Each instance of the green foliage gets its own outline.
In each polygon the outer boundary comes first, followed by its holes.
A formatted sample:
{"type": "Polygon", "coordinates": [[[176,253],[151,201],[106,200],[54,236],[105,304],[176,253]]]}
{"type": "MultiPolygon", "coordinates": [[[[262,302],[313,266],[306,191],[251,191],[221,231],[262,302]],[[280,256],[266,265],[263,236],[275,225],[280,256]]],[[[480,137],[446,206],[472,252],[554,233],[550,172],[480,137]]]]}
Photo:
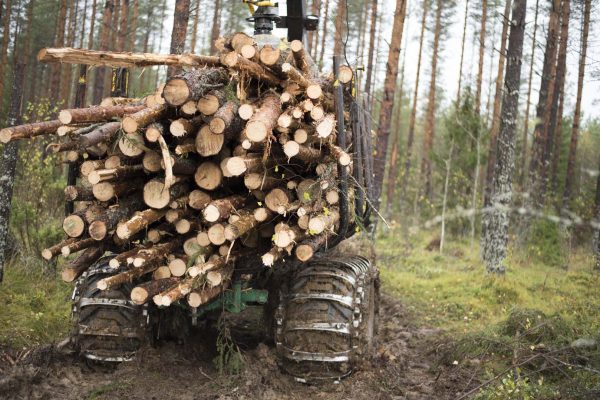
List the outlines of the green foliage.
{"type": "MultiPolygon", "coordinates": [[[[512,373],[508,373],[501,378],[499,382],[484,389],[475,396],[473,400],[526,400],[543,399],[553,398],[545,396],[558,395],[559,393],[544,387],[544,381],[542,378],[536,382],[532,382],[528,377],[514,379],[516,378],[512,373]]],[[[517,375],[521,371],[517,369],[517,375]]]]}
{"type": "Polygon", "coordinates": [[[530,258],[537,261],[553,267],[563,267],[567,264],[569,252],[566,245],[567,238],[564,228],[552,221],[545,219],[533,220],[526,240],[527,252],[530,258]]]}
{"type": "Polygon", "coordinates": [[[213,360],[214,365],[219,374],[236,375],[240,374],[245,367],[245,360],[239,348],[232,338],[229,328],[225,323],[221,322],[219,325],[219,332],[216,343],[217,355],[213,360]]]}

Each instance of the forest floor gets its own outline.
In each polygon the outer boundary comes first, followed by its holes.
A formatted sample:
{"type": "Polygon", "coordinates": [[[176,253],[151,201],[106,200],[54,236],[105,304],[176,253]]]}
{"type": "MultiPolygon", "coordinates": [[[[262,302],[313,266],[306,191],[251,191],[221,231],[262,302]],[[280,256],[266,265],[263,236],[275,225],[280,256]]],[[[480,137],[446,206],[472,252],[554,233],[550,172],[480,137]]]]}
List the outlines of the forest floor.
{"type": "Polygon", "coordinates": [[[435,233],[418,233],[406,242],[399,240],[400,232],[392,231],[378,236],[378,263],[382,272],[383,292],[379,338],[375,353],[354,375],[338,384],[314,386],[300,384],[278,370],[273,349],[258,341],[240,344],[245,367],[236,375],[220,375],[211,363],[216,354],[215,346],[202,340],[184,345],[173,342],[162,343],[159,347],[143,349],[135,361],[108,370],[89,365],[72,356],[60,353],[53,344],[67,336],[70,288],[38,270],[33,261],[9,268],[0,292],[0,343],[0,399],[217,399],[443,399],[473,398],[490,400],[501,399],[593,399],[600,393],[599,317],[600,301],[597,290],[600,279],[590,271],[591,257],[584,251],[575,251],[569,258],[559,258],[561,266],[551,266],[549,260],[542,262],[535,256],[545,252],[545,248],[530,248],[525,252],[511,255],[507,277],[493,280],[485,275],[477,254],[467,240],[449,242],[443,254],[436,250],[435,233]],[[553,361],[565,363],[549,368],[553,361]],[[577,339],[582,346],[571,346],[577,339]],[[545,362],[524,362],[531,359],[545,362]]]}

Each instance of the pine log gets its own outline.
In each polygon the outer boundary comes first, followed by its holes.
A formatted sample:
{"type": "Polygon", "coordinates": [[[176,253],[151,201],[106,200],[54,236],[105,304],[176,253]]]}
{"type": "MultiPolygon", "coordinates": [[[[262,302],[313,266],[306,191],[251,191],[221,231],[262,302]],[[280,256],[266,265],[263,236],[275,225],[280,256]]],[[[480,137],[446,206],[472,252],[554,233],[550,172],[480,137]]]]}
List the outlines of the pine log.
{"type": "Polygon", "coordinates": [[[215,222],[225,220],[238,209],[244,206],[247,200],[247,196],[239,195],[233,195],[225,198],[214,200],[203,210],[203,215],[207,222],[215,222]]]}
{"type": "Polygon", "coordinates": [[[193,230],[197,230],[201,227],[197,221],[185,219],[186,218],[181,218],[183,219],[178,220],[175,225],[176,232],[181,235],[186,234],[193,230]]]}
{"type": "Polygon", "coordinates": [[[179,108],[179,112],[184,116],[190,118],[194,116],[197,112],[198,110],[196,101],[190,100],[185,103],[179,108]]]}
{"type": "Polygon", "coordinates": [[[290,81],[297,84],[306,91],[306,95],[311,99],[316,100],[320,99],[323,95],[323,91],[320,84],[313,81],[309,79],[305,76],[297,69],[289,63],[284,63],[282,66],[282,70],[286,75],[290,81]]]}
{"type": "Polygon", "coordinates": [[[127,133],[122,136],[118,143],[119,149],[125,156],[130,157],[137,157],[141,155],[145,150],[144,139],[142,135],[138,133],[127,133]]]}
{"type": "Polygon", "coordinates": [[[66,244],[61,248],[61,253],[63,257],[67,257],[73,253],[75,253],[85,249],[89,248],[98,244],[93,238],[89,238],[85,239],[79,240],[75,242],[66,244]]]}
{"type": "Polygon", "coordinates": [[[327,242],[332,238],[334,234],[329,231],[324,233],[310,238],[304,241],[296,248],[295,252],[297,259],[303,262],[306,262],[313,258],[314,255],[318,250],[327,245],[327,242]]]}
{"type": "Polygon", "coordinates": [[[206,304],[212,300],[217,297],[226,290],[229,285],[229,282],[225,282],[220,286],[193,291],[189,294],[187,300],[190,307],[196,308],[202,306],[200,305],[206,304]]]}
{"type": "Polygon", "coordinates": [[[220,186],[222,181],[223,175],[220,167],[216,164],[210,161],[206,161],[199,166],[196,171],[194,178],[197,185],[202,189],[210,191],[214,190],[220,186]]]}
{"type": "Polygon", "coordinates": [[[115,205],[110,207],[106,212],[95,218],[96,219],[89,224],[88,231],[90,237],[97,241],[103,240],[107,237],[108,233],[114,229],[122,219],[124,220],[137,211],[141,210],[143,207],[143,203],[136,197],[132,197],[115,205]]]}
{"type": "Polygon", "coordinates": [[[249,45],[253,46],[256,44],[255,39],[245,33],[241,32],[237,32],[232,36],[231,41],[231,46],[233,50],[241,54],[242,50],[244,46],[249,45]]]}
{"type": "Polygon", "coordinates": [[[146,128],[145,135],[146,140],[151,143],[156,143],[158,140],[160,136],[164,135],[165,131],[165,126],[161,123],[152,123],[146,128]]]}
{"type": "Polygon", "coordinates": [[[163,209],[169,206],[172,200],[176,199],[189,192],[189,186],[187,181],[183,180],[175,183],[169,188],[166,187],[164,181],[157,179],[152,179],[144,185],[143,194],[144,203],[150,207],[156,209],[163,209]]]}
{"type": "Polygon", "coordinates": [[[152,272],[152,279],[155,280],[167,279],[171,277],[171,274],[169,269],[168,266],[161,266],[157,268],[152,272]]]}
{"type": "Polygon", "coordinates": [[[64,188],[64,192],[66,201],[93,201],[95,198],[92,192],[89,188],[81,187],[71,185],[64,188]]]}
{"type": "Polygon", "coordinates": [[[160,306],[168,307],[173,303],[186,296],[193,290],[195,282],[193,278],[187,278],[178,282],[178,283],[164,291],[154,296],[153,300],[156,305],[160,306]]]}
{"type": "Polygon", "coordinates": [[[186,256],[181,256],[170,261],[168,266],[171,272],[172,277],[173,276],[178,277],[184,276],[188,268],[187,267],[188,257],[186,256]]]}
{"type": "MultiPolygon", "coordinates": [[[[148,263],[139,268],[134,268],[106,278],[102,279],[97,282],[97,289],[104,291],[114,287],[117,287],[125,283],[130,282],[147,274],[155,271],[159,266],[157,262],[148,263]]],[[[167,272],[169,271],[167,267],[167,272]]]]}
{"type": "Polygon", "coordinates": [[[50,121],[45,121],[11,127],[0,130],[0,142],[7,143],[11,141],[30,138],[42,135],[51,134],[55,133],[57,130],[63,123],[58,120],[54,120],[50,121]]]}
{"type": "Polygon", "coordinates": [[[183,237],[179,236],[176,236],[175,239],[165,243],[156,245],[149,248],[140,250],[135,256],[133,262],[133,266],[137,268],[141,267],[145,265],[160,262],[164,259],[176,249],[182,245],[183,241],[183,237]]]}
{"type": "Polygon", "coordinates": [[[331,154],[338,162],[341,166],[347,166],[351,164],[352,158],[350,155],[340,148],[334,144],[328,143],[327,146],[328,147],[331,154]]]}
{"type": "MultiPolygon", "coordinates": [[[[196,160],[190,158],[176,157],[170,156],[172,173],[177,176],[190,176],[195,174],[197,168],[197,164],[196,160]]],[[[161,168],[166,169],[164,164],[164,160],[161,160],[161,168]]]]}
{"type": "Polygon", "coordinates": [[[144,102],[143,99],[123,97],[109,97],[102,99],[102,100],[99,105],[103,107],[120,105],[124,105],[128,104],[144,102]]]}
{"type": "Polygon", "coordinates": [[[122,128],[124,132],[128,133],[132,133],[136,132],[140,129],[145,127],[150,124],[165,117],[168,111],[167,106],[160,104],[153,107],[143,109],[133,114],[128,115],[123,118],[122,123],[122,128]]]}
{"type": "Polygon", "coordinates": [[[125,115],[135,113],[144,109],[145,105],[119,105],[106,107],[95,106],[87,108],[73,109],[68,109],[60,111],[58,119],[62,124],[66,125],[76,123],[85,123],[109,121],[114,118],[121,118],[125,115]]]}
{"type": "Polygon", "coordinates": [[[247,59],[255,62],[259,61],[258,52],[258,50],[255,44],[246,44],[241,48],[240,52],[239,52],[241,56],[247,59]]]}
{"type": "Polygon", "coordinates": [[[204,247],[208,247],[212,245],[207,232],[202,231],[200,232],[199,232],[196,238],[196,240],[199,246],[204,247]]]}
{"type": "Polygon", "coordinates": [[[245,133],[248,139],[253,142],[264,142],[272,132],[277,123],[280,114],[281,106],[279,97],[272,95],[266,95],[263,100],[259,109],[254,114],[246,125],[245,133]]]}
{"type": "Polygon", "coordinates": [[[172,135],[176,137],[182,137],[190,135],[198,130],[202,125],[204,121],[202,116],[197,116],[191,119],[181,118],[172,121],[169,127],[169,130],[172,135]]]}
{"type": "Polygon", "coordinates": [[[41,253],[42,257],[46,260],[50,260],[60,254],[63,247],[69,245],[78,241],[80,239],[76,238],[68,238],[57,244],[48,248],[44,249],[41,253]]]}
{"type": "Polygon", "coordinates": [[[38,61],[49,62],[54,62],[100,66],[116,68],[131,68],[160,65],[192,67],[195,68],[211,66],[216,66],[220,63],[218,57],[206,56],[192,54],[172,55],[174,54],[164,55],[149,53],[125,53],[67,48],[42,48],[38,54],[38,61]]]}
{"type": "Polygon", "coordinates": [[[338,75],[338,79],[341,83],[346,84],[350,82],[351,82],[354,77],[354,73],[351,67],[350,67],[346,65],[341,65],[339,68],[338,75]]]}
{"type": "Polygon", "coordinates": [[[260,208],[255,209],[253,213],[253,216],[257,222],[264,222],[273,218],[274,217],[274,213],[270,210],[268,208],[262,207],[258,207],[260,208]]]}
{"type": "Polygon", "coordinates": [[[224,234],[225,230],[224,226],[218,223],[211,226],[208,231],[208,236],[211,243],[215,245],[219,246],[225,243],[226,239],[224,234]]]}
{"type": "Polygon", "coordinates": [[[251,190],[269,190],[274,188],[281,184],[281,180],[265,173],[256,173],[252,172],[245,175],[244,178],[244,183],[247,188],[251,190]]]}
{"type": "Polygon", "coordinates": [[[90,184],[94,185],[104,181],[113,180],[121,180],[138,177],[145,175],[143,165],[135,165],[133,166],[124,166],[112,169],[106,169],[96,170],[90,173],[87,178],[90,184]]]}
{"type": "Polygon", "coordinates": [[[57,144],[50,144],[46,150],[54,153],[75,150],[84,151],[89,148],[104,142],[110,142],[115,137],[119,130],[121,125],[118,121],[101,125],[89,133],[76,137],[69,142],[57,144]]]}
{"type": "Polygon", "coordinates": [[[238,110],[238,114],[242,120],[247,121],[251,119],[255,112],[255,108],[253,104],[247,103],[239,106],[238,110]]]}
{"type": "Polygon", "coordinates": [[[160,279],[147,282],[137,286],[132,290],[130,295],[131,299],[135,304],[140,305],[144,304],[158,294],[177,284],[179,279],[175,277],[169,277],[171,278],[160,279]]]}
{"type": "Polygon", "coordinates": [[[219,109],[225,102],[226,98],[225,94],[223,90],[215,90],[210,92],[206,95],[199,99],[197,103],[197,109],[202,115],[210,116],[216,113],[219,109]]]}
{"type": "Polygon", "coordinates": [[[205,208],[212,200],[210,195],[200,190],[195,190],[189,193],[188,200],[188,205],[193,209],[197,210],[201,210],[205,208]]]}
{"type": "Polygon", "coordinates": [[[99,201],[106,202],[116,198],[116,199],[127,196],[138,191],[143,184],[143,180],[136,179],[132,181],[114,182],[101,182],[92,186],[92,197],[99,201]]]}
{"type": "Polygon", "coordinates": [[[145,151],[142,163],[144,170],[150,173],[155,173],[161,171],[162,167],[161,166],[162,157],[157,152],[151,151],[145,151]]]}
{"type": "Polygon", "coordinates": [[[300,160],[306,164],[311,164],[319,162],[323,157],[322,153],[317,149],[307,146],[301,145],[294,141],[290,140],[283,145],[284,152],[288,158],[296,158],[300,160]]]}
{"type": "Polygon", "coordinates": [[[204,69],[197,69],[189,71],[181,75],[175,76],[168,79],[163,91],[162,95],[168,105],[175,106],[180,106],[190,100],[197,101],[204,96],[210,91],[222,87],[229,79],[227,73],[223,70],[219,68],[208,68],[204,69]]]}
{"type": "Polygon", "coordinates": [[[122,240],[127,240],[137,233],[145,229],[151,224],[163,218],[166,213],[166,210],[159,210],[149,209],[138,213],[126,222],[119,223],[117,226],[116,233],[117,237],[122,240]]]}
{"type": "Polygon", "coordinates": [[[222,149],[224,145],[225,141],[225,136],[221,134],[214,134],[209,126],[205,124],[200,130],[196,136],[195,141],[195,145],[197,153],[204,157],[209,157],[218,154],[222,149]]]}
{"type": "Polygon", "coordinates": [[[283,258],[285,254],[284,249],[280,248],[281,247],[274,246],[270,251],[264,254],[261,258],[264,265],[268,267],[272,267],[275,263],[283,258]]]}
{"type": "Polygon", "coordinates": [[[81,236],[85,230],[86,226],[84,219],[81,215],[74,214],[66,217],[63,221],[63,230],[69,237],[76,238],[81,236]]]}
{"type": "Polygon", "coordinates": [[[61,276],[64,282],[72,282],[84,273],[88,269],[103,255],[104,251],[102,246],[97,247],[92,247],[85,250],[82,254],[69,264],[62,270],[61,276]]]}
{"type": "Polygon", "coordinates": [[[290,48],[292,51],[294,59],[296,65],[304,75],[309,78],[315,76],[317,72],[316,66],[314,62],[310,56],[305,50],[302,41],[298,40],[293,40],[290,44],[290,48]]]}
{"type": "Polygon", "coordinates": [[[123,266],[127,265],[127,261],[130,257],[133,262],[133,256],[139,252],[144,247],[136,247],[121,253],[112,258],[109,262],[109,268],[117,269],[123,266]]]}
{"type": "Polygon", "coordinates": [[[215,113],[213,118],[210,123],[210,131],[215,134],[226,134],[238,133],[242,127],[242,121],[238,113],[238,105],[234,102],[230,101],[227,102],[215,113]]]}
{"type": "Polygon", "coordinates": [[[190,277],[196,277],[205,275],[211,271],[217,270],[223,268],[227,263],[229,261],[226,256],[217,256],[210,260],[204,263],[201,263],[189,269],[188,273],[190,277]]]}
{"type": "Polygon", "coordinates": [[[276,230],[275,234],[273,236],[273,241],[274,245],[280,248],[286,248],[294,243],[298,241],[303,240],[306,235],[298,226],[289,226],[284,223],[284,227],[276,230]]]}
{"type": "Polygon", "coordinates": [[[247,154],[246,156],[240,157],[232,157],[227,161],[226,166],[227,170],[231,175],[236,176],[240,176],[246,172],[255,173],[264,170],[265,166],[264,167],[262,155],[254,154],[247,154]]]}
{"type": "Polygon", "coordinates": [[[175,149],[175,154],[180,155],[186,155],[192,153],[197,153],[196,147],[195,140],[190,140],[192,141],[187,141],[182,144],[176,146],[175,149]]]}
{"type": "Polygon", "coordinates": [[[272,211],[282,215],[286,213],[290,204],[291,204],[293,197],[289,191],[279,188],[277,188],[272,190],[266,195],[265,199],[265,203],[266,207],[272,211]]]}
{"type": "Polygon", "coordinates": [[[172,209],[184,209],[187,207],[189,200],[189,194],[186,194],[172,201],[168,206],[172,209]]]}
{"type": "Polygon", "coordinates": [[[172,236],[173,233],[171,224],[163,223],[153,228],[148,230],[146,236],[147,240],[151,243],[156,244],[160,243],[163,238],[167,237],[172,236]]]}
{"type": "Polygon", "coordinates": [[[184,209],[169,209],[165,215],[165,220],[169,223],[173,224],[180,219],[188,215],[190,215],[189,214],[188,210],[184,209]]]}
{"type": "Polygon", "coordinates": [[[316,131],[319,138],[327,138],[333,134],[336,128],[336,122],[334,114],[328,114],[316,125],[316,131]]]}
{"type": "Polygon", "coordinates": [[[333,227],[335,223],[339,220],[339,214],[337,210],[331,210],[327,213],[323,213],[310,217],[308,229],[312,235],[320,234],[325,231],[333,227]]]}
{"type": "Polygon", "coordinates": [[[321,198],[321,189],[320,184],[316,181],[312,179],[305,179],[300,182],[296,188],[296,191],[298,198],[302,203],[307,204],[317,201],[321,198]]]}
{"type": "Polygon", "coordinates": [[[246,59],[234,51],[221,56],[221,63],[229,68],[238,72],[243,75],[246,75],[259,81],[263,81],[271,85],[279,85],[280,81],[274,74],[261,65],[255,62],[246,59]]]}
{"type": "Polygon", "coordinates": [[[310,116],[313,121],[318,122],[322,120],[325,116],[325,109],[320,105],[314,105],[311,110],[310,112],[310,116]]]}

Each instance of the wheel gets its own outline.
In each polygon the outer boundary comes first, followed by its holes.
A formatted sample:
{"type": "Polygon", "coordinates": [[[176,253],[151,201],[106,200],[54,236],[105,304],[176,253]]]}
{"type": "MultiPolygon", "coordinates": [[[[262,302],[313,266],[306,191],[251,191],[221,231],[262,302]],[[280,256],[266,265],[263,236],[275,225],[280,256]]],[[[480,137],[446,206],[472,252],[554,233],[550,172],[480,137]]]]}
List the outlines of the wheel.
{"type": "Polygon", "coordinates": [[[287,288],[283,288],[276,316],[276,345],[281,367],[300,381],[305,382],[324,380],[338,380],[351,374],[362,360],[368,356],[372,349],[377,330],[379,295],[379,279],[377,269],[366,259],[357,256],[353,257],[336,258],[324,257],[313,261],[307,265],[302,265],[291,275],[287,288]]]}
{"type": "Polygon", "coordinates": [[[131,360],[140,346],[145,336],[145,320],[144,315],[147,311],[131,302],[129,298],[132,287],[128,283],[118,288],[102,291],[97,288],[97,282],[102,279],[118,272],[108,266],[109,258],[103,258],[82,275],[77,282],[73,296],[73,341],[77,350],[86,359],[103,362],[119,362],[131,360]]]}

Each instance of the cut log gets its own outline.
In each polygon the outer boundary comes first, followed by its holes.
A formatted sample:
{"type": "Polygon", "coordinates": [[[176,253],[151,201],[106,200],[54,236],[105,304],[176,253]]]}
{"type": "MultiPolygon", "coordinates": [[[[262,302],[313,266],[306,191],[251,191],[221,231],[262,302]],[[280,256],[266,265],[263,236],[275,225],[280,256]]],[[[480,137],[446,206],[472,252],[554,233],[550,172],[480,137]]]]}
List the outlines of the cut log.
{"type": "Polygon", "coordinates": [[[238,110],[238,114],[242,120],[247,121],[251,119],[254,114],[255,110],[255,109],[254,105],[247,103],[239,106],[238,110]]]}
{"type": "Polygon", "coordinates": [[[223,293],[228,286],[230,282],[224,282],[223,285],[215,287],[194,291],[189,294],[187,300],[190,307],[196,308],[202,306],[200,305],[206,304],[223,293]]]}
{"type": "Polygon", "coordinates": [[[161,164],[162,158],[160,154],[156,152],[152,151],[146,151],[143,158],[142,163],[144,170],[150,173],[155,173],[161,171],[162,167],[161,164]]]}
{"type": "Polygon", "coordinates": [[[152,123],[146,128],[145,135],[147,141],[151,143],[155,143],[158,141],[159,137],[163,136],[165,132],[165,128],[163,124],[161,123],[152,123]]]}
{"type": "Polygon", "coordinates": [[[184,218],[177,221],[175,225],[176,232],[181,235],[186,234],[193,230],[197,230],[200,226],[197,221],[192,221],[184,218]]]}
{"type": "Polygon", "coordinates": [[[262,207],[258,207],[260,208],[255,209],[253,213],[254,219],[258,222],[264,222],[274,218],[275,214],[270,210],[268,208],[262,207]]]}
{"type": "Polygon", "coordinates": [[[236,52],[231,52],[221,56],[221,62],[222,64],[239,73],[260,81],[273,85],[280,85],[280,80],[274,74],[261,65],[257,63],[244,58],[236,52]]]}
{"type": "Polygon", "coordinates": [[[62,124],[67,125],[77,123],[85,123],[109,121],[114,118],[123,118],[124,115],[135,113],[144,109],[146,105],[119,105],[106,107],[95,106],[87,108],[73,109],[68,109],[60,111],[58,119],[62,124]]]}
{"type": "Polygon", "coordinates": [[[166,279],[171,277],[171,274],[169,269],[168,266],[159,266],[152,274],[152,276],[153,280],[157,280],[166,279]]]}
{"type": "Polygon", "coordinates": [[[148,264],[152,264],[157,262],[161,262],[170,254],[176,249],[180,247],[183,242],[183,238],[180,236],[178,236],[174,239],[165,243],[156,245],[149,248],[140,250],[135,256],[133,262],[133,266],[137,268],[142,267],[148,264]]]}
{"type": "Polygon", "coordinates": [[[349,166],[352,161],[352,157],[347,153],[339,147],[333,144],[330,143],[326,146],[328,147],[331,154],[338,162],[341,166],[349,166]]]}
{"type": "Polygon", "coordinates": [[[218,57],[205,56],[193,54],[172,55],[174,54],[164,55],[149,53],[128,53],[67,48],[42,48],[37,55],[38,61],[89,65],[110,67],[115,68],[130,68],[152,66],[156,65],[181,66],[196,68],[211,66],[216,66],[220,63],[218,57]]]}
{"type": "Polygon", "coordinates": [[[320,184],[316,181],[312,179],[306,179],[301,181],[296,188],[296,192],[299,200],[304,204],[308,204],[316,201],[321,198],[321,189],[320,184]]]}
{"type": "Polygon", "coordinates": [[[194,287],[194,279],[188,278],[180,281],[170,288],[166,290],[161,293],[154,296],[153,300],[156,305],[160,306],[168,307],[173,303],[188,295],[192,291],[194,287]]]}
{"type": "Polygon", "coordinates": [[[172,276],[179,277],[184,276],[187,270],[187,265],[188,257],[184,256],[180,258],[176,258],[170,261],[168,265],[172,276]]]}
{"type": "Polygon", "coordinates": [[[338,79],[341,83],[346,84],[352,81],[354,74],[352,68],[346,65],[341,65],[339,68],[338,75],[338,79]]]}
{"type": "Polygon", "coordinates": [[[169,79],[164,88],[162,95],[166,102],[172,106],[180,106],[190,100],[197,101],[212,90],[222,87],[229,79],[227,73],[223,70],[219,68],[207,68],[205,69],[198,69],[189,71],[181,75],[175,76],[169,79]]]}
{"type": "Polygon", "coordinates": [[[182,137],[190,135],[198,130],[204,121],[201,117],[195,117],[192,119],[180,118],[172,121],[170,125],[169,130],[172,135],[176,137],[182,137]]]}
{"type": "Polygon", "coordinates": [[[130,219],[128,221],[118,224],[116,231],[117,237],[122,240],[127,240],[137,233],[145,229],[151,224],[163,218],[166,213],[166,210],[159,210],[149,209],[138,213],[130,219]]]}
{"type": "Polygon", "coordinates": [[[243,57],[247,59],[255,62],[259,61],[258,56],[258,50],[255,44],[246,44],[241,48],[240,53],[243,57]]]}
{"type": "Polygon", "coordinates": [[[246,125],[245,134],[250,141],[255,142],[264,142],[272,132],[276,125],[280,114],[281,106],[279,97],[272,95],[266,95],[263,100],[259,109],[254,114],[246,125]]]}
{"type": "Polygon", "coordinates": [[[208,236],[211,243],[215,245],[219,246],[225,243],[226,239],[224,234],[225,230],[224,226],[218,223],[211,226],[208,231],[208,236]]]}
{"type": "Polygon", "coordinates": [[[79,240],[75,242],[66,244],[61,248],[61,253],[63,257],[67,257],[72,254],[91,247],[99,244],[92,238],[85,239],[79,240]]]}
{"type": "Polygon", "coordinates": [[[212,200],[210,195],[200,190],[195,190],[189,193],[188,200],[188,205],[193,209],[197,210],[201,210],[205,208],[212,200]]]}
{"type": "Polygon", "coordinates": [[[269,175],[265,173],[249,173],[244,176],[244,183],[247,188],[251,190],[264,190],[262,191],[270,190],[276,187],[281,184],[281,180],[275,177],[269,175]]]}
{"type": "Polygon", "coordinates": [[[298,40],[293,40],[290,44],[290,48],[292,51],[294,59],[296,65],[304,75],[309,78],[314,76],[317,72],[316,66],[314,62],[310,56],[305,50],[302,41],[298,40]]]}
{"type": "Polygon", "coordinates": [[[104,251],[102,246],[97,247],[92,247],[85,250],[82,254],[69,264],[62,270],[61,276],[64,282],[72,282],[80,276],[88,269],[103,255],[104,251]]]}
{"type": "Polygon", "coordinates": [[[63,221],[63,230],[68,236],[73,238],[77,238],[81,236],[85,230],[86,226],[85,222],[82,216],[74,214],[66,217],[63,221]]]}
{"type": "Polygon", "coordinates": [[[240,218],[226,226],[224,234],[226,239],[232,242],[241,236],[258,226],[258,222],[255,218],[253,213],[246,212],[240,214],[240,218]]]}
{"type": "Polygon", "coordinates": [[[297,84],[306,91],[306,95],[312,100],[316,100],[320,99],[323,95],[323,91],[321,85],[308,79],[297,69],[289,63],[284,63],[282,66],[282,70],[286,75],[290,81],[297,84]]]}
{"type": "Polygon", "coordinates": [[[202,189],[210,191],[214,190],[220,186],[222,181],[223,175],[220,167],[216,164],[210,161],[206,161],[199,166],[196,171],[194,178],[197,185],[202,189]]]}
{"type": "Polygon", "coordinates": [[[310,116],[313,121],[318,122],[322,120],[325,116],[325,111],[323,107],[319,105],[314,105],[310,112],[310,116]]]}
{"type": "Polygon", "coordinates": [[[63,123],[58,120],[54,120],[50,121],[45,121],[11,127],[0,130],[0,142],[5,143],[12,141],[23,139],[26,139],[38,136],[55,133],[57,130],[63,123]]]}
{"type": "Polygon", "coordinates": [[[246,156],[240,157],[232,157],[227,161],[226,166],[228,172],[233,176],[240,176],[246,172],[255,173],[264,170],[263,160],[261,155],[255,154],[247,154],[246,156]]]}
{"type": "Polygon", "coordinates": [[[278,247],[284,249],[298,241],[302,240],[306,235],[299,227],[295,226],[291,226],[285,225],[285,227],[281,229],[277,230],[273,236],[273,243],[278,247]]]}
{"type": "Polygon", "coordinates": [[[225,198],[214,200],[203,210],[203,215],[207,222],[212,222],[223,221],[230,217],[236,210],[244,206],[247,200],[247,196],[239,195],[234,195],[225,198]]]}
{"type": "Polygon", "coordinates": [[[216,113],[220,107],[224,104],[226,96],[223,91],[217,90],[219,91],[212,91],[198,100],[197,105],[197,110],[204,115],[210,116],[216,113]]]}
{"type": "Polygon", "coordinates": [[[233,50],[241,54],[242,50],[244,46],[249,45],[253,46],[256,44],[254,38],[242,32],[238,32],[233,35],[231,41],[231,46],[233,50]]]}
{"type": "Polygon", "coordinates": [[[200,231],[202,232],[199,232],[196,238],[198,244],[202,247],[207,247],[212,245],[212,244],[208,236],[208,233],[206,232],[200,231]]]}
{"type": "Polygon", "coordinates": [[[190,100],[183,104],[179,109],[180,113],[185,116],[189,118],[193,117],[197,112],[198,110],[197,106],[197,102],[190,100]]]}
{"type": "Polygon", "coordinates": [[[144,139],[142,135],[138,133],[128,133],[123,135],[119,141],[118,144],[120,150],[125,156],[130,157],[136,157],[141,155],[145,150],[144,139]]]}
{"type": "Polygon", "coordinates": [[[195,146],[197,153],[204,157],[216,155],[221,151],[224,145],[225,141],[225,136],[221,134],[214,134],[209,126],[205,124],[200,130],[196,136],[195,141],[195,146]]]}
{"type": "Polygon", "coordinates": [[[336,122],[334,114],[328,114],[317,124],[316,131],[319,138],[327,138],[333,134],[336,128],[336,122]]]}
{"type": "Polygon", "coordinates": [[[174,183],[170,188],[166,188],[164,181],[158,179],[154,179],[144,184],[143,195],[144,203],[150,207],[156,209],[162,209],[168,207],[171,201],[180,197],[189,192],[189,186],[186,180],[174,183]]]}
{"type": "Polygon", "coordinates": [[[93,193],[92,197],[99,201],[106,202],[116,198],[116,199],[127,196],[138,191],[143,184],[143,180],[136,179],[136,180],[125,182],[103,182],[93,185],[91,192],[93,193]]]}
{"type": "Polygon", "coordinates": [[[74,186],[68,186],[64,188],[65,200],[68,201],[93,201],[95,198],[93,193],[89,188],[74,186]]]}
{"type": "Polygon", "coordinates": [[[171,278],[160,279],[147,282],[139,285],[132,290],[130,295],[131,299],[135,304],[140,305],[144,304],[158,294],[177,284],[179,279],[173,277],[169,277],[171,278]]]}
{"type": "Polygon", "coordinates": [[[270,251],[264,254],[261,258],[264,265],[268,267],[272,267],[275,263],[283,258],[285,254],[284,250],[276,246],[274,246],[270,251]]]}
{"type": "Polygon", "coordinates": [[[89,133],[76,137],[69,142],[48,145],[47,151],[55,153],[73,150],[85,151],[87,149],[89,152],[91,148],[104,142],[105,143],[111,142],[113,138],[115,138],[120,128],[121,124],[118,122],[113,122],[101,125],[89,133]]]}
{"type": "Polygon", "coordinates": [[[311,164],[319,162],[322,158],[322,153],[317,149],[312,148],[308,146],[301,145],[294,141],[290,140],[283,145],[284,152],[288,158],[296,158],[300,160],[306,164],[311,164]]]}
{"type": "Polygon", "coordinates": [[[234,102],[230,101],[227,102],[215,113],[213,118],[210,123],[210,131],[215,134],[230,134],[239,132],[242,128],[242,120],[238,113],[238,105],[234,102]]]}
{"type": "Polygon", "coordinates": [[[74,243],[78,241],[80,239],[76,238],[68,238],[57,244],[46,249],[42,250],[41,254],[44,259],[49,261],[50,260],[60,254],[63,247],[74,243]]]}
{"type": "Polygon", "coordinates": [[[127,259],[132,258],[144,247],[136,247],[124,252],[117,255],[109,261],[109,268],[117,269],[123,266],[127,265],[127,259]]]}
{"type": "Polygon", "coordinates": [[[136,197],[132,197],[116,205],[112,206],[104,213],[96,217],[89,225],[88,230],[90,237],[97,241],[103,240],[107,237],[109,232],[115,228],[121,220],[126,220],[129,216],[143,208],[143,203],[136,197]]]}
{"type": "Polygon", "coordinates": [[[335,235],[331,232],[326,232],[322,234],[312,237],[306,240],[296,247],[295,252],[297,259],[303,262],[306,262],[313,258],[314,254],[320,249],[326,246],[328,241],[335,235]]]}
{"type": "Polygon", "coordinates": [[[325,231],[333,227],[335,223],[339,220],[339,214],[337,210],[331,210],[327,213],[323,213],[310,217],[309,224],[308,228],[311,234],[316,235],[320,234],[325,231]]]}
{"type": "MultiPolygon", "coordinates": [[[[135,279],[139,278],[147,274],[155,271],[159,266],[157,262],[152,262],[154,263],[149,263],[139,268],[134,268],[112,276],[102,279],[97,282],[97,288],[103,291],[107,290],[111,288],[117,287],[127,282],[131,282],[135,279]]],[[[166,267],[167,273],[171,273],[166,267]]]]}
{"type": "Polygon", "coordinates": [[[143,165],[135,165],[133,166],[124,166],[117,168],[112,169],[108,169],[96,170],[90,173],[87,178],[90,184],[94,185],[104,181],[113,180],[125,180],[123,179],[133,178],[145,175],[143,165]]]}
{"type": "Polygon", "coordinates": [[[191,140],[193,141],[186,142],[182,144],[175,147],[175,154],[180,155],[186,155],[192,153],[197,153],[196,147],[195,140],[191,140]]]}
{"type": "Polygon", "coordinates": [[[140,129],[145,127],[151,123],[163,118],[167,115],[168,110],[166,105],[156,105],[156,106],[148,108],[143,109],[133,114],[128,115],[123,118],[122,123],[122,128],[124,132],[129,133],[135,133],[140,129]]]}
{"type": "Polygon", "coordinates": [[[286,213],[291,203],[293,198],[290,192],[281,188],[277,188],[272,190],[266,195],[265,199],[265,203],[266,207],[272,211],[282,215],[286,213]]]}

